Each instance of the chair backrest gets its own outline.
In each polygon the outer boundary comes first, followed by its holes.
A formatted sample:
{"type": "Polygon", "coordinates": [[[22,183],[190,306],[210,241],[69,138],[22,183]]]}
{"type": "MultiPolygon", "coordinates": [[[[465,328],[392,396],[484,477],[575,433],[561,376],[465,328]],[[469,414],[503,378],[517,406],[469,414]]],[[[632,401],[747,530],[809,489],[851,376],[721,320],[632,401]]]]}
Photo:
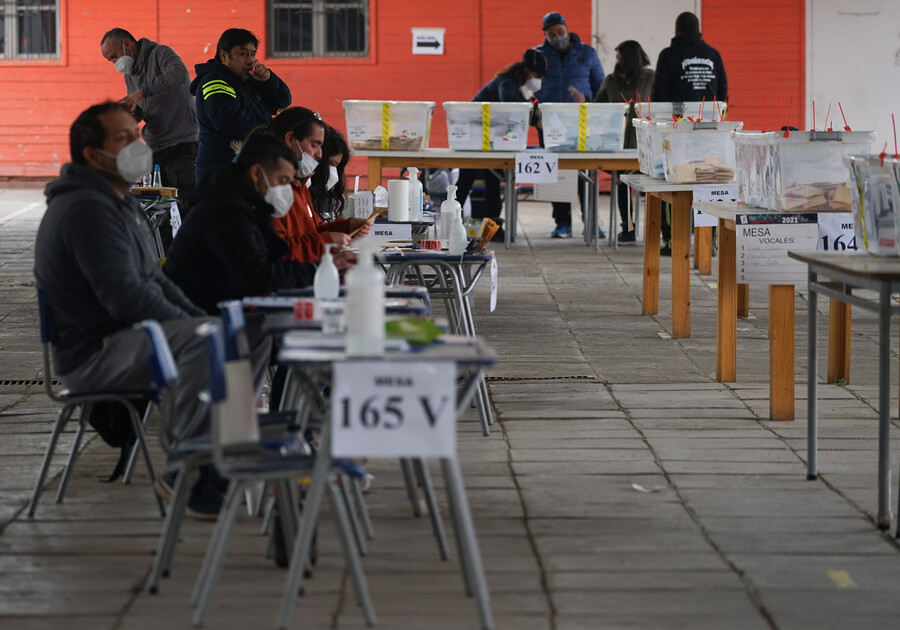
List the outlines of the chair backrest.
{"type": "Polygon", "coordinates": [[[245,325],[245,321],[242,304],[239,300],[233,300],[218,303],[224,328],[223,332],[224,338],[225,360],[231,361],[248,358],[250,354],[245,325]]]}
{"type": "Polygon", "coordinates": [[[147,333],[150,342],[151,350],[148,360],[156,387],[160,390],[165,390],[170,388],[178,377],[178,370],[173,356],[164,332],[159,322],[152,320],[146,320],[137,325],[147,333]]]}

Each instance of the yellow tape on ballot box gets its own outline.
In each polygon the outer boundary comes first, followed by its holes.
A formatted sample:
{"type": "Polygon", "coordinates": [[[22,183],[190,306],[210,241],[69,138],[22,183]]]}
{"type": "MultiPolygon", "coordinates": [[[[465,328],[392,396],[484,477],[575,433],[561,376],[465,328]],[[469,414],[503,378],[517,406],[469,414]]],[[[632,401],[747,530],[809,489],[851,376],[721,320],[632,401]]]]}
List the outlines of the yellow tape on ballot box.
{"type": "Polygon", "coordinates": [[[484,151],[491,151],[490,133],[491,123],[490,103],[482,103],[481,112],[481,124],[482,134],[481,149],[484,151]]]}
{"type": "Polygon", "coordinates": [[[381,145],[381,150],[389,150],[391,133],[390,126],[390,118],[391,106],[390,102],[384,102],[382,105],[382,122],[381,145]]]}
{"type": "Polygon", "coordinates": [[[579,124],[577,150],[580,152],[586,152],[586,140],[588,131],[587,122],[587,105],[582,103],[579,107],[579,124]]]}

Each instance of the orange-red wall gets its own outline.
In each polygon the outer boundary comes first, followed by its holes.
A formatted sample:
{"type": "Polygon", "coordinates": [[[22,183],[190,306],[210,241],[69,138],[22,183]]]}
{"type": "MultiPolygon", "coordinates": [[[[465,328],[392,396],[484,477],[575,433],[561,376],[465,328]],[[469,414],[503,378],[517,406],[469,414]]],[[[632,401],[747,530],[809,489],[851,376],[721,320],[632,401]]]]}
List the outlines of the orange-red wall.
{"type": "MultiPolygon", "coordinates": [[[[572,30],[590,41],[591,0],[556,0],[553,4],[537,0],[456,0],[452,2],[393,0],[371,0],[370,56],[366,58],[299,60],[265,59],[266,13],[265,0],[130,0],[126,3],[97,0],[61,0],[61,60],[24,62],[0,61],[0,177],[53,176],[69,158],[67,132],[72,119],[89,104],[125,95],[123,79],[100,55],[99,42],[103,32],[116,25],[174,48],[193,71],[193,65],[212,56],[218,37],[225,28],[242,27],[254,31],[262,40],[260,56],[292,89],[294,103],[320,111],[326,120],[343,131],[342,99],[428,100],[468,100],[499,69],[518,58],[524,49],[541,43],[540,17],[550,9],[564,13],[572,30]],[[411,55],[413,27],[445,27],[445,56],[411,55]]],[[[770,121],[775,111],[773,100],[781,93],[785,116],[789,97],[794,96],[795,121],[802,108],[804,81],[804,0],[762,0],[743,6],[728,0],[705,0],[702,9],[703,36],[722,53],[728,72],[733,107],[731,119],[745,119],[748,128],[760,127],[763,95],[768,95],[770,121]]],[[[446,125],[440,105],[433,120],[431,146],[446,146],[446,125]]],[[[351,172],[364,172],[362,162],[354,160],[351,172]]]]}

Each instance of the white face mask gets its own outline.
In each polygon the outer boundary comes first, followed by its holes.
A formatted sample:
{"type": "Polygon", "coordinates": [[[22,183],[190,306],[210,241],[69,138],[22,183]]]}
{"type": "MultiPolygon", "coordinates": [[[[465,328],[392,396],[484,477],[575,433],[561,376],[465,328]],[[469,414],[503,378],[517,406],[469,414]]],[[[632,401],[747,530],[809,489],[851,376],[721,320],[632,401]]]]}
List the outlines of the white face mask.
{"type": "Polygon", "coordinates": [[[120,150],[116,156],[102,149],[96,149],[101,153],[110,157],[114,157],[116,161],[116,173],[129,184],[138,181],[153,169],[153,154],[151,149],[140,140],[135,140],[120,150]]]}
{"type": "Polygon", "coordinates": [[[295,137],[294,141],[299,151],[301,151],[301,156],[300,163],[298,167],[298,176],[301,178],[306,178],[312,175],[318,165],[318,161],[310,155],[303,151],[299,143],[295,137]]]}
{"type": "Polygon", "coordinates": [[[329,173],[327,181],[325,185],[326,190],[331,190],[338,183],[339,177],[338,171],[336,167],[332,165],[329,165],[329,173]]]}
{"type": "Polygon", "coordinates": [[[289,211],[293,203],[294,199],[290,184],[276,186],[272,186],[269,182],[267,174],[263,171],[265,181],[267,186],[267,190],[264,197],[266,202],[273,206],[273,217],[278,218],[283,218],[289,211]]]}
{"type": "Polygon", "coordinates": [[[541,89],[542,83],[542,79],[538,77],[533,77],[526,80],[525,84],[532,92],[536,93],[541,89]]]}
{"type": "Polygon", "coordinates": [[[123,50],[123,55],[118,58],[114,63],[114,65],[117,71],[123,74],[131,74],[135,60],[132,56],[126,54],[124,43],[122,44],[123,50]]]}

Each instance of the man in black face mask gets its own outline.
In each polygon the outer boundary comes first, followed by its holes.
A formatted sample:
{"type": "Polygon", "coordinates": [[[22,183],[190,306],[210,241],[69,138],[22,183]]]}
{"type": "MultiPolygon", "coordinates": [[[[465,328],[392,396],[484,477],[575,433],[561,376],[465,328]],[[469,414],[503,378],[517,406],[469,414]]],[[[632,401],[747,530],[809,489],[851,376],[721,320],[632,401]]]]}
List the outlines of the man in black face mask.
{"type": "MultiPolygon", "coordinates": [[[[593,101],[599,90],[605,75],[602,65],[594,48],[581,42],[578,35],[569,31],[566,20],[560,13],[550,12],[543,17],[542,24],[545,40],[537,49],[547,59],[547,70],[542,82],[541,89],[534,94],[539,102],[581,103],[593,101]]],[[[554,238],[567,238],[572,236],[571,203],[553,202],[553,217],[556,223],[556,228],[550,235],[554,238]]],[[[542,146],[543,142],[540,123],[538,123],[542,146]]],[[[582,194],[581,187],[578,186],[579,199],[582,194]]],[[[581,203],[583,209],[585,204],[583,199],[581,203]]]]}

